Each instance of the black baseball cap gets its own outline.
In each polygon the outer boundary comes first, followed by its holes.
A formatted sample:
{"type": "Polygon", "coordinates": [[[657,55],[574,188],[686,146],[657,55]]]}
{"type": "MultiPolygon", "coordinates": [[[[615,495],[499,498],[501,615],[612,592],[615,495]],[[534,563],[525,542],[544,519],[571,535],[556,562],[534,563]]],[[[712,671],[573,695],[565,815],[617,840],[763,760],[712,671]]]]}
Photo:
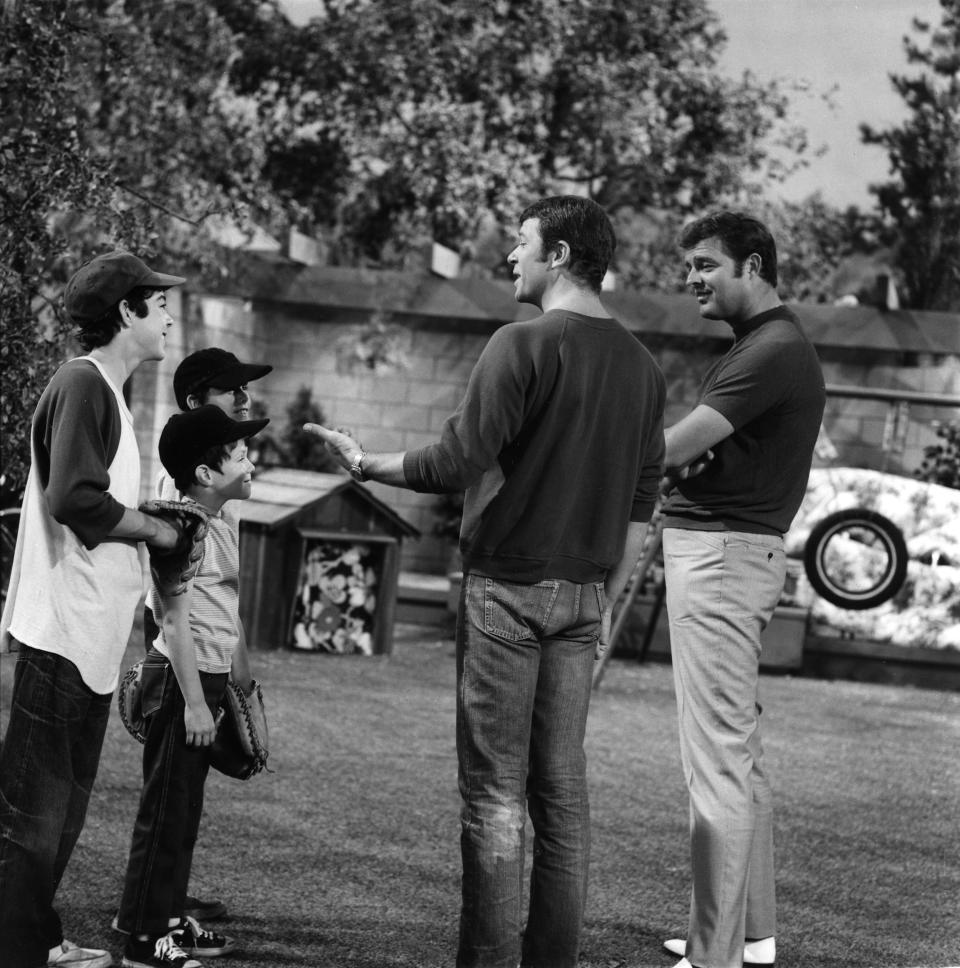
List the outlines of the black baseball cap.
{"type": "Polygon", "coordinates": [[[210,448],[249,438],[260,432],[269,422],[268,418],[240,421],[233,420],[218,407],[212,404],[175,414],[169,418],[160,436],[159,443],[160,460],[168,474],[175,480],[180,476],[190,475],[202,461],[203,456],[210,448]]]}
{"type": "Polygon", "coordinates": [[[186,278],[157,272],[149,268],[141,259],[127,251],[117,250],[94,258],[77,270],[67,283],[63,296],[65,310],[75,324],[82,328],[85,324],[99,319],[134,289],[140,287],[148,287],[163,290],[185,283],[186,278]]]}
{"type": "Polygon", "coordinates": [[[270,365],[242,363],[232,352],[216,347],[212,347],[194,352],[185,358],[176,369],[173,382],[176,401],[181,410],[188,410],[187,396],[208,388],[226,390],[245,385],[268,374],[274,368],[270,365]]]}

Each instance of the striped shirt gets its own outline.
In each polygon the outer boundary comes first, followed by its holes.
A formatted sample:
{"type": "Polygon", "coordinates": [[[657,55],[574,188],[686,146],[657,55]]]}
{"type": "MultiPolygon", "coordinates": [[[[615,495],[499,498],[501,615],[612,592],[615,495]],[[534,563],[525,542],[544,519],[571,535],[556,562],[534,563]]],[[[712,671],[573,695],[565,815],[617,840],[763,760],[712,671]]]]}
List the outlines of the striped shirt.
{"type": "MultiPolygon", "coordinates": [[[[193,637],[198,671],[210,673],[229,672],[240,635],[239,604],[239,546],[237,533],[224,518],[222,512],[209,518],[209,528],[204,543],[203,557],[193,582],[193,591],[189,616],[189,624],[193,637]]],[[[153,645],[158,651],[169,658],[169,650],[162,631],[163,601],[152,584],[145,603],[153,610],[161,629],[153,645]]]]}

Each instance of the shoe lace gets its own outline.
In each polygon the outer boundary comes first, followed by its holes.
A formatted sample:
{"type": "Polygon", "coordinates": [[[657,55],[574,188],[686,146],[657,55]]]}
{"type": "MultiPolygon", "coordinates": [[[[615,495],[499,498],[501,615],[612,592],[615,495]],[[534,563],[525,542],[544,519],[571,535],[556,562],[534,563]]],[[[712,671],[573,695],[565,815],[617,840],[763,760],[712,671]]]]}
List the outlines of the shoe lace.
{"type": "Polygon", "coordinates": [[[169,934],[159,938],[156,943],[154,955],[157,959],[173,961],[175,959],[187,959],[186,954],[173,937],[169,934]]]}
{"type": "Polygon", "coordinates": [[[207,940],[213,940],[215,936],[214,932],[208,930],[202,927],[198,921],[192,917],[187,916],[182,919],[188,926],[195,939],[203,938],[207,940]]]}

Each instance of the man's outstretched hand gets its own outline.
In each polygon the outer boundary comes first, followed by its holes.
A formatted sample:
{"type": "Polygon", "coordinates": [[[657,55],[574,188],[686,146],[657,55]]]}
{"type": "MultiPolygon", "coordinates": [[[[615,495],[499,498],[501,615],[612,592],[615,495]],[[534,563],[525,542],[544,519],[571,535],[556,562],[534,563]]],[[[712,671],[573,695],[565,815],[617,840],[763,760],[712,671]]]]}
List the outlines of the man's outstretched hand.
{"type": "Polygon", "coordinates": [[[321,438],[327,450],[345,469],[349,470],[355,457],[362,449],[362,445],[347,432],[341,429],[334,430],[315,423],[306,423],[302,426],[305,431],[321,438]]]}

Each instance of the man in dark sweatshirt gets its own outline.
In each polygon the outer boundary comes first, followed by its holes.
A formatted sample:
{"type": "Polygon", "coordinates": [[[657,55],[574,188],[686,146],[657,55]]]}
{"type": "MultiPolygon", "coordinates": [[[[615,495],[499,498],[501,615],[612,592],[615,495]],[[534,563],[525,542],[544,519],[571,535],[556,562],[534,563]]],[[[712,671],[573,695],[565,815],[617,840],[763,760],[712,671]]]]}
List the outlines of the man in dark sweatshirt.
{"type": "Polygon", "coordinates": [[[497,329],[479,358],[459,408],[445,423],[439,442],[407,453],[369,454],[349,435],[308,424],[354,477],[431,493],[466,491],[460,545],[465,569],[457,624],[457,742],[462,810],[462,903],[458,968],[571,968],[577,963],[588,873],[589,813],[583,744],[594,660],[606,650],[611,608],[636,563],[653,510],[664,459],[664,377],[648,352],[602,305],[599,291],[616,243],[611,224],[599,205],[576,196],[542,199],[522,212],[517,245],[507,258],[514,271],[516,300],[539,306],[543,315],[497,329]],[[526,800],[535,835],[528,921],[520,926],[526,800]]]}

